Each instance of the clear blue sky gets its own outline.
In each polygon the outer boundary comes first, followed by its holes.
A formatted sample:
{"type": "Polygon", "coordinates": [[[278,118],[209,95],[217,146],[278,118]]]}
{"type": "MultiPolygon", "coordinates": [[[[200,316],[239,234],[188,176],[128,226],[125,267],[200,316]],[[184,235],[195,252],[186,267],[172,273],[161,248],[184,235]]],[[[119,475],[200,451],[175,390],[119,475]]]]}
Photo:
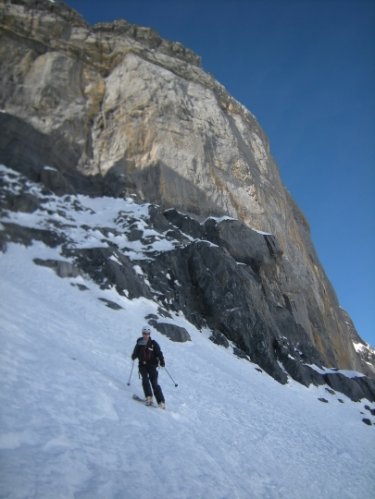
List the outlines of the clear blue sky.
{"type": "Polygon", "coordinates": [[[247,107],[257,118],[269,139],[272,153],[279,167],[283,181],[310,223],[313,241],[325,270],[335,289],[341,304],[349,313],[363,339],[375,346],[375,57],[375,0],[110,0],[95,2],[88,0],[67,0],[68,5],[76,9],[90,24],[122,18],[132,23],[154,28],[163,38],[180,42],[201,56],[203,68],[224,85],[231,95],[247,107]]]}

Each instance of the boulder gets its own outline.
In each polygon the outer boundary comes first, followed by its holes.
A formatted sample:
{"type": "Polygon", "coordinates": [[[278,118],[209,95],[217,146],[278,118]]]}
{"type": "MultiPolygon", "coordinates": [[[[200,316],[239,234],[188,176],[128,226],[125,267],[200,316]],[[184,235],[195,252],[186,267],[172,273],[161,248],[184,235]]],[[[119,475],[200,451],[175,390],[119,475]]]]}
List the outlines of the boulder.
{"type": "Polygon", "coordinates": [[[191,341],[191,337],[185,328],[176,325],[172,323],[166,323],[160,322],[156,320],[151,320],[150,323],[154,328],[162,334],[168,337],[171,341],[178,342],[182,342],[191,341]]]}

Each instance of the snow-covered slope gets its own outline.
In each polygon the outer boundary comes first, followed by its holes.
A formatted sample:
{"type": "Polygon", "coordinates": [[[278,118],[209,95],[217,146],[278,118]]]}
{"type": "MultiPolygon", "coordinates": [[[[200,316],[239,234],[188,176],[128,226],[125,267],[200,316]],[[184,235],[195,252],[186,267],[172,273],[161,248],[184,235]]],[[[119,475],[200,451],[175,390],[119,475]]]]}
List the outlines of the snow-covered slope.
{"type": "MultiPolygon", "coordinates": [[[[375,487],[375,426],[363,424],[363,418],[375,424],[368,401],[355,403],[322,387],[307,388],[292,381],[283,386],[248,361],[233,356],[231,351],[209,342],[210,331],[199,331],[180,314],[168,320],[185,328],[191,336],[191,342],[176,343],[153,331],[165,355],[167,369],[177,383],[177,388],[164,369],[160,370],[160,381],[167,401],[167,411],[146,407],[132,400],[132,393],[142,394],[136,367],[129,387],[127,383],[133,366],[130,356],[146,316],[159,313],[157,304],[144,298],[130,300],[111,289],[104,290],[86,277],[60,278],[49,268],[34,264],[34,258],[60,260],[59,250],[35,241],[31,246],[11,243],[0,257],[0,379],[0,497],[45,499],[88,498],[152,499],[158,497],[174,499],[329,498],[372,498],[375,487]],[[108,303],[120,305],[118,310],[108,307],[108,303]]],[[[108,203],[80,197],[80,201],[95,207],[97,220],[102,217],[110,224],[108,203]]],[[[78,244],[95,244],[104,237],[88,229],[74,236],[78,244]]],[[[35,225],[37,214],[17,214],[25,224],[35,225]]],[[[88,221],[89,211],[80,214],[88,221]]]]}

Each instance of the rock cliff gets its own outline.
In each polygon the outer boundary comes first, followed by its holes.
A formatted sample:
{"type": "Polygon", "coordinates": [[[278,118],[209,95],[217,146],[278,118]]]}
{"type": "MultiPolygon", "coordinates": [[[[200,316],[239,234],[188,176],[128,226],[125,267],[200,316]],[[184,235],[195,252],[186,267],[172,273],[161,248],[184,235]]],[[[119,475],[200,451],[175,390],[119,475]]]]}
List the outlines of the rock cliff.
{"type": "MultiPolygon", "coordinates": [[[[283,384],[291,377],[306,385],[327,384],[326,390],[344,393],[356,401],[366,398],[375,401],[375,380],[357,372],[325,368],[317,349],[303,339],[303,332],[288,310],[276,307],[268,297],[268,286],[259,272],[263,265],[273,266],[279,252],[276,241],[270,236],[253,231],[237,220],[211,217],[201,223],[173,209],[164,211],[157,205],[135,203],[132,198],[118,199],[107,197],[92,198],[80,195],[57,195],[47,190],[41,183],[33,182],[17,172],[0,165],[0,252],[7,252],[10,243],[32,246],[34,264],[52,269],[58,277],[70,281],[72,294],[82,292],[90,293],[94,281],[99,286],[92,297],[93,303],[92,312],[99,317],[101,306],[110,307],[115,313],[135,298],[149,304],[150,313],[141,318],[174,342],[192,341],[188,331],[175,323],[178,316],[183,315],[184,321],[199,330],[215,343],[232,351],[237,356],[255,363],[255,370],[264,370],[283,384]]],[[[51,172],[51,166],[43,169],[51,172]]]]}
{"type": "Polygon", "coordinates": [[[140,200],[158,204],[165,213],[162,217],[189,235],[219,245],[216,256],[201,242],[186,246],[184,252],[164,254],[145,267],[155,287],[199,325],[207,323],[221,335],[233,341],[248,355],[269,351],[265,366],[279,378],[284,377],[277,369],[277,351],[287,359],[297,352],[327,366],[358,370],[374,376],[373,363],[363,360],[354,347],[352,325],[340,307],[311,242],[308,223],[283,185],[266,137],[253,115],[227,93],[224,87],[202,69],[199,57],[178,43],[166,41],[151,29],[135,26],[121,20],[110,24],[89,25],[74,11],[62,2],[43,0],[0,0],[0,55],[1,67],[0,124],[0,162],[18,170],[58,194],[79,192],[123,197],[135,193],[140,200]],[[174,274],[189,285],[181,296],[174,284],[161,276],[171,267],[174,274]],[[228,216],[235,220],[203,222],[209,216],[228,216]],[[231,256],[234,264],[220,263],[226,254],[231,256]],[[220,285],[228,294],[219,297],[220,285]]]}

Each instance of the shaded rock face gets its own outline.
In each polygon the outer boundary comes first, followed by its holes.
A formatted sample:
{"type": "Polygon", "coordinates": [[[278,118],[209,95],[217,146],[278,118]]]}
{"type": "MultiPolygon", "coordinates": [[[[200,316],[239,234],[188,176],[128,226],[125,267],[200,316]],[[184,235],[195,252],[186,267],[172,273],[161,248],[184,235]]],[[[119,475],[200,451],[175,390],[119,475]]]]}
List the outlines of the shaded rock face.
{"type": "Polygon", "coordinates": [[[293,304],[288,298],[284,304],[280,303],[271,277],[280,273],[283,263],[283,255],[271,235],[254,231],[238,220],[230,219],[210,218],[200,223],[187,215],[170,209],[165,211],[157,205],[139,204],[130,199],[122,200],[107,197],[94,200],[88,197],[74,195],[56,196],[44,187],[5,167],[0,167],[0,251],[6,252],[10,242],[29,246],[39,241],[41,254],[33,258],[34,264],[52,269],[60,278],[70,279],[73,286],[88,293],[93,280],[98,286],[94,288],[97,299],[116,313],[130,302],[122,298],[147,300],[153,304],[154,313],[150,313],[143,319],[173,342],[191,342],[188,331],[176,323],[176,318],[181,315],[203,333],[208,330],[211,340],[216,344],[232,350],[236,356],[253,362],[281,383],[286,383],[290,377],[307,386],[311,384],[327,384],[330,388],[346,394],[354,400],[365,398],[375,401],[375,380],[351,371],[350,377],[337,370],[326,369],[324,359],[293,312],[293,304]],[[46,258],[46,247],[54,248],[54,258],[46,258]],[[242,246],[233,240],[233,233],[240,233],[239,241],[248,242],[242,246]],[[105,207],[106,215],[101,214],[105,207]]]}
{"type": "MultiPolygon", "coordinates": [[[[94,195],[108,194],[118,196],[136,194],[140,199],[185,212],[190,217],[171,222],[174,227],[180,225],[188,235],[204,232],[204,238],[221,247],[217,254],[200,244],[185,250],[193,289],[197,290],[201,300],[195,299],[197,310],[203,309],[209,323],[247,351],[267,351],[280,332],[289,339],[291,345],[305,344],[328,365],[368,371],[368,366],[354,350],[347,319],[343,316],[336,297],[312,246],[307,222],[283,186],[264,134],[252,114],[232,98],[223,87],[201,68],[199,57],[179,44],[163,40],[153,30],[131,25],[124,21],[90,26],[76,13],[61,2],[20,0],[11,2],[0,1],[0,59],[1,63],[0,118],[0,161],[45,184],[47,188],[59,194],[82,192],[94,195]],[[201,227],[200,222],[210,215],[234,217],[238,222],[218,224],[208,222],[201,227]],[[231,255],[234,262],[229,270],[220,265],[224,255],[231,255]],[[220,298],[229,312],[217,318],[216,312],[222,305],[220,298]],[[251,334],[240,335],[239,330],[248,331],[246,324],[251,325],[251,334]],[[215,275],[214,289],[207,268],[215,275]],[[224,286],[224,296],[218,297],[220,284],[224,286]],[[214,253],[217,269],[212,262],[214,253]]],[[[178,275],[186,271],[186,263],[177,259],[173,264],[178,275]]],[[[269,360],[270,369],[281,379],[282,375],[269,360]]],[[[122,281],[117,269],[111,268],[116,280],[122,281]]],[[[194,292],[187,292],[184,299],[193,301],[194,292]]]]}

